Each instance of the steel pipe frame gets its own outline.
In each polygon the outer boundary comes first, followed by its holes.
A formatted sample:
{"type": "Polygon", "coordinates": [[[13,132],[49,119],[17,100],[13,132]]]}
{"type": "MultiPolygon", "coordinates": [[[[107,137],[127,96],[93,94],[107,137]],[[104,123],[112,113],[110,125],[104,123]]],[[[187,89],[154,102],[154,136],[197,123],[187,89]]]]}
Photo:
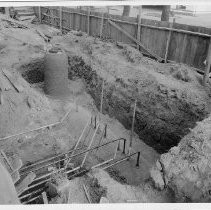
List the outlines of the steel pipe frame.
{"type": "MultiPolygon", "coordinates": [[[[93,150],[97,149],[97,148],[105,146],[114,142],[123,140],[126,141],[126,139],[122,138],[118,138],[120,139],[116,139],[112,141],[105,143],[102,145],[91,148],[87,150],[74,155],[72,156],[74,157],[78,156],[93,150]]],[[[34,181],[38,181],[39,180],[47,177],[56,173],[60,172],[64,170],[64,168],[63,168],[61,169],[60,169],[51,173],[47,174],[37,178],[38,179],[34,179],[34,181]]],[[[47,181],[48,180],[50,179],[47,179],[40,183],[37,183],[28,187],[25,191],[30,189],[43,183],[47,181]]],[[[77,170],[82,167],[77,167],[73,169],[66,172],[64,173],[69,173],[73,171],[77,170]]],[[[23,191],[20,195],[24,193],[23,191]]],[[[69,158],[64,158],[67,159],[69,158]]]]}

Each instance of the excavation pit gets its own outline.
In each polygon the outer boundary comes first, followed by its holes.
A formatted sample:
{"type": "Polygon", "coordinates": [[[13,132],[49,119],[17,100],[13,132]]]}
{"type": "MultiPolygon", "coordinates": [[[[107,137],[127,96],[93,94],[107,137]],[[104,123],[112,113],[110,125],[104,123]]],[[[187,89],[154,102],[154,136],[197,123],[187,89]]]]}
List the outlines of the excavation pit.
{"type": "MultiPolygon", "coordinates": [[[[142,72],[139,73],[144,77],[139,80],[135,78],[122,78],[115,74],[112,79],[106,80],[105,78],[105,90],[103,104],[103,114],[107,114],[111,117],[115,117],[119,122],[123,124],[126,129],[130,130],[131,128],[132,116],[134,104],[134,96],[137,95],[137,107],[134,128],[140,139],[160,153],[166,152],[172,147],[177,145],[182,137],[188,133],[190,128],[194,127],[196,122],[203,120],[207,116],[208,110],[208,99],[205,91],[195,89],[194,91],[185,88],[184,90],[177,86],[173,86],[169,83],[163,83],[163,78],[156,78],[157,74],[158,73],[146,75],[142,72]]],[[[86,88],[86,92],[91,95],[94,100],[96,107],[100,110],[101,93],[103,77],[89,64],[83,56],[77,56],[68,53],[68,61],[69,67],[68,74],[69,82],[73,81],[78,78],[82,79],[86,88]]],[[[32,84],[40,83],[44,83],[44,59],[40,59],[29,64],[22,66],[19,70],[25,79],[32,84]]],[[[182,81],[181,85],[189,83],[187,81],[182,81]]],[[[179,86],[180,82],[180,79],[176,79],[179,86]]],[[[174,75],[177,70],[171,70],[174,75]]],[[[102,71],[107,71],[107,70],[102,67],[102,71]]],[[[180,74],[183,70],[179,68],[180,74]]]]}

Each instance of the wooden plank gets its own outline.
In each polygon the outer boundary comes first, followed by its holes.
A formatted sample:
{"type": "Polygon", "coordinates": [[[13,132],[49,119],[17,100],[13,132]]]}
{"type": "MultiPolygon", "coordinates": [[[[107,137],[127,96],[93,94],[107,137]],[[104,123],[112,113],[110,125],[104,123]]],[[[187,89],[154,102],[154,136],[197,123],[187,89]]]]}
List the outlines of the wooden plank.
{"type": "Polygon", "coordinates": [[[0,84],[2,91],[5,90],[11,90],[13,87],[10,82],[4,75],[2,71],[0,71],[0,84]]]}
{"type": "Polygon", "coordinates": [[[14,169],[13,168],[13,167],[10,162],[3,150],[0,150],[0,153],[2,157],[4,160],[4,161],[9,168],[6,170],[9,170],[10,173],[12,173],[14,169]]]}
{"type": "Polygon", "coordinates": [[[17,92],[22,92],[24,89],[22,85],[18,83],[17,78],[14,78],[12,74],[8,71],[6,69],[2,69],[2,71],[4,75],[9,81],[13,87],[14,87],[17,92]]]}
{"type": "Polygon", "coordinates": [[[83,185],[83,188],[87,199],[89,203],[92,203],[91,200],[90,196],[87,189],[85,185],[83,185]]]}
{"type": "Polygon", "coordinates": [[[103,104],[104,90],[104,81],[103,79],[102,85],[101,96],[100,109],[100,113],[103,114],[103,111],[102,113],[103,109],[103,104]]]}
{"type": "Polygon", "coordinates": [[[155,57],[158,61],[162,61],[163,59],[152,52],[144,46],[143,45],[143,44],[133,37],[127,32],[121,28],[113,22],[110,20],[108,20],[109,23],[123,33],[127,36],[137,44],[139,44],[139,46],[148,52],[151,56],[155,57]]]}
{"type": "MultiPolygon", "coordinates": [[[[168,54],[170,41],[171,39],[172,32],[170,29],[169,33],[166,46],[166,50],[164,60],[166,64],[167,61],[168,54]]],[[[175,22],[175,18],[174,18],[172,24],[171,22],[171,27],[172,29],[175,22]]]]}
{"type": "Polygon", "coordinates": [[[62,17],[63,19],[62,14],[62,7],[60,5],[59,10],[59,16],[60,20],[59,25],[61,32],[62,30],[62,17]]]}
{"type": "Polygon", "coordinates": [[[209,75],[211,64],[211,37],[210,39],[209,46],[207,54],[206,64],[203,80],[203,85],[206,85],[209,79],[209,75]]]}
{"type": "Polygon", "coordinates": [[[130,146],[129,144],[130,148],[132,148],[132,144],[133,140],[134,131],[135,117],[136,111],[137,99],[135,99],[134,107],[133,112],[132,125],[131,129],[130,142],[130,146]]]}
{"type": "Polygon", "coordinates": [[[88,7],[87,21],[87,34],[90,35],[90,7],[88,7]]]}
{"type": "Polygon", "coordinates": [[[38,14],[39,22],[41,23],[42,22],[41,13],[41,7],[39,5],[38,10],[38,14]]]}
{"type": "MultiPolygon", "coordinates": [[[[137,40],[140,41],[140,36],[141,24],[140,26],[141,22],[141,14],[142,6],[139,6],[139,14],[137,16],[137,25],[138,23],[137,30],[137,40]]],[[[137,48],[139,51],[139,46],[137,43],[137,48]]]]}
{"type": "Polygon", "coordinates": [[[21,183],[17,184],[16,189],[16,190],[19,196],[22,192],[24,192],[24,190],[28,188],[28,185],[32,183],[36,176],[36,174],[32,172],[30,172],[23,180],[21,183]]]}
{"type": "Polygon", "coordinates": [[[20,180],[20,175],[18,171],[14,171],[11,175],[14,185],[15,184],[20,180]]]}
{"type": "Polygon", "coordinates": [[[43,192],[42,195],[43,200],[44,204],[48,204],[48,200],[47,197],[46,192],[43,192]]]}

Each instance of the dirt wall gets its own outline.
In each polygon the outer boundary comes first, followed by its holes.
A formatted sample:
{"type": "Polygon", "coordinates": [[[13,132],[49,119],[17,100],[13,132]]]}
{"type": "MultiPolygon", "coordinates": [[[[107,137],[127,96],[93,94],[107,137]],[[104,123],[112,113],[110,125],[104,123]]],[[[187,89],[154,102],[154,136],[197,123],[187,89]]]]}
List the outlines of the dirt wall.
{"type": "MultiPolygon", "coordinates": [[[[116,78],[116,81],[105,81],[105,89],[103,105],[103,113],[107,113],[112,117],[114,117],[120,121],[127,129],[131,129],[132,114],[132,110],[134,102],[134,97],[137,97],[137,108],[135,122],[135,132],[149,145],[155,148],[158,152],[163,153],[173,146],[178,144],[178,143],[183,136],[189,132],[189,128],[193,128],[196,122],[202,120],[207,114],[207,104],[202,95],[197,94],[188,90],[184,90],[168,87],[167,85],[159,83],[151,74],[145,74],[145,75],[141,82],[135,79],[126,82],[120,78],[116,78]]],[[[69,78],[78,77],[84,78],[85,82],[86,82],[88,91],[94,99],[97,107],[100,108],[100,100],[102,84],[102,77],[89,65],[85,63],[82,57],[72,56],[74,57],[69,57],[69,63],[70,67],[69,72],[69,78]]]]}
{"type": "Polygon", "coordinates": [[[153,180],[158,188],[162,188],[167,187],[171,188],[175,193],[176,197],[179,202],[211,202],[211,181],[210,183],[211,170],[210,166],[211,158],[210,154],[211,150],[211,145],[210,141],[211,135],[211,115],[208,118],[197,124],[197,126],[187,135],[183,138],[177,147],[173,147],[168,153],[163,154],[151,171],[151,175],[153,180]]]}

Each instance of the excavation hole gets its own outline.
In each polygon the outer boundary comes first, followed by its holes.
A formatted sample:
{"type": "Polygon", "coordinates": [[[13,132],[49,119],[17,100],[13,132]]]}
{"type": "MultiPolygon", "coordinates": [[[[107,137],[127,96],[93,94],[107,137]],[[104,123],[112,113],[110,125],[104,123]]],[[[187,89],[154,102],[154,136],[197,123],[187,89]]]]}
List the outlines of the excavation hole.
{"type": "Polygon", "coordinates": [[[43,59],[38,59],[30,62],[30,63],[22,65],[18,70],[21,74],[25,80],[31,84],[37,83],[44,82],[44,59],[42,58],[43,59]]]}
{"type": "MultiPolygon", "coordinates": [[[[206,101],[206,97],[200,95],[197,89],[194,94],[189,90],[182,91],[184,90],[171,90],[168,84],[163,85],[157,82],[154,76],[147,78],[143,72],[139,72],[143,74],[143,78],[140,78],[139,84],[143,84],[138,90],[139,97],[137,103],[137,107],[135,121],[134,130],[143,141],[160,153],[165,153],[172,147],[177,145],[184,136],[189,133],[189,128],[194,128],[197,122],[202,120],[208,115],[208,102],[206,101]]],[[[133,82],[120,79],[116,76],[116,81],[105,81],[104,90],[103,113],[115,118],[127,129],[131,130],[131,124],[133,115],[134,99],[132,96],[135,91],[137,92],[137,88],[134,88],[133,82]]],[[[86,90],[92,97],[98,110],[100,109],[102,82],[102,78],[82,57],[69,55],[69,79],[82,78],[86,86],[86,90]]],[[[133,81],[137,81],[135,77],[133,81]]]]}

